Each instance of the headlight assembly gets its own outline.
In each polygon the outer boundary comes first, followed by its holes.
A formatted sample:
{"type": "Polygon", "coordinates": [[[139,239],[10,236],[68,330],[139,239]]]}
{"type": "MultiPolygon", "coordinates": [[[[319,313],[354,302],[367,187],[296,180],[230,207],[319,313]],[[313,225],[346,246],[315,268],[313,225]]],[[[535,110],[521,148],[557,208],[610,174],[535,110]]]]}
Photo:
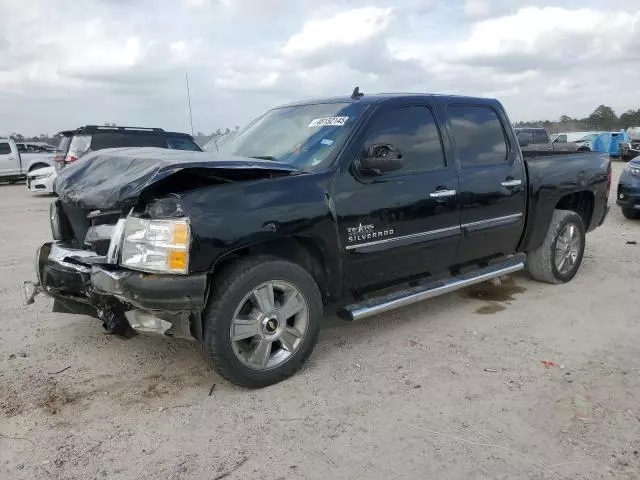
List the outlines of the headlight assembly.
{"type": "Polygon", "coordinates": [[[125,222],[120,261],[121,266],[136,270],[152,272],[186,274],[188,273],[188,259],[191,233],[188,218],[166,219],[161,220],[141,218],[129,215],[125,222]]]}
{"type": "Polygon", "coordinates": [[[627,164],[625,167],[625,171],[626,171],[632,175],[636,176],[640,176],[640,165],[631,164],[627,164]]]}

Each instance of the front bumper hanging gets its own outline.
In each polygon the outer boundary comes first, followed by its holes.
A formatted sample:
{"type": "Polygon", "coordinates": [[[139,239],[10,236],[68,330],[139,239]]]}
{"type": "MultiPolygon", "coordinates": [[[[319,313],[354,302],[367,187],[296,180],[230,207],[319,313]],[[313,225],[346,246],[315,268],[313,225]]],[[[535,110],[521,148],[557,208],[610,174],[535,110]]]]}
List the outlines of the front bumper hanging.
{"type": "Polygon", "coordinates": [[[37,293],[42,292],[54,298],[69,312],[86,314],[102,319],[109,331],[125,325],[139,332],[152,332],[173,336],[201,338],[201,330],[198,320],[205,306],[207,287],[207,274],[177,275],[144,273],[121,268],[107,262],[106,258],[91,251],[70,248],[58,242],[43,244],[38,250],[36,264],[37,282],[23,282],[22,291],[24,304],[32,304],[37,293]]]}

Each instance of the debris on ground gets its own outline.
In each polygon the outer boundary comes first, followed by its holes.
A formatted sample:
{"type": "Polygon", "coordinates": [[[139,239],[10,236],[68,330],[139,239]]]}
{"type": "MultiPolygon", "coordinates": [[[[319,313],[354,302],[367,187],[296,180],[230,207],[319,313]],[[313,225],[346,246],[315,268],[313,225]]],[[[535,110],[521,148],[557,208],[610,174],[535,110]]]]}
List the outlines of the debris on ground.
{"type": "Polygon", "coordinates": [[[485,368],[484,371],[487,372],[493,373],[497,373],[498,370],[497,369],[489,368],[485,368]]]}
{"type": "Polygon", "coordinates": [[[552,361],[542,360],[541,363],[546,367],[555,367],[559,366],[559,365],[552,361]]]}

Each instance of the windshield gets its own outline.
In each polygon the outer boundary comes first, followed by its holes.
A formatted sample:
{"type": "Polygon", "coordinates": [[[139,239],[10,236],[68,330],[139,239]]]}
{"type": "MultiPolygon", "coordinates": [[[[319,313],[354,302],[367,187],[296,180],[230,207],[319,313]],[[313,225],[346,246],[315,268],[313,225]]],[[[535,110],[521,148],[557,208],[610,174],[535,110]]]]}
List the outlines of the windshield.
{"type": "Polygon", "coordinates": [[[305,170],[314,170],[328,165],[336,153],[341,149],[358,119],[366,109],[366,105],[358,103],[331,103],[327,104],[313,104],[278,108],[270,111],[251,123],[225,144],[218,146],[220,153],[224,154],[272,160],[290,164],[305,170]]]}

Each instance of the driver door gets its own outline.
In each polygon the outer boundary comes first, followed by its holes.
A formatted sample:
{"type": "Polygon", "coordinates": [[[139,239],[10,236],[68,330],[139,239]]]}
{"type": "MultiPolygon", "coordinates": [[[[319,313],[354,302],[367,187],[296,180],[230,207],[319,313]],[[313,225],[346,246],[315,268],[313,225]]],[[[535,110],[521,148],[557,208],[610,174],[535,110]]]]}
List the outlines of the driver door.
{"type": "Polygon", "coordinates": [[[354,158],[351,167],[338,178],[336,205],[346,261],[346,286],[353,291],[382,286],[414,277],[443,272],[454,263],[461,232],[458,205],[459,175],[445,153],[445,144],[433,109],[427,104],[416,103],[408,105],[387,106],[378,111],[372,121],[358,155],[378,144],[392,145],[402,156],[402,167],[392,172],[380,173],[362,171],[357,167],[359,156],[354,158]]]}

